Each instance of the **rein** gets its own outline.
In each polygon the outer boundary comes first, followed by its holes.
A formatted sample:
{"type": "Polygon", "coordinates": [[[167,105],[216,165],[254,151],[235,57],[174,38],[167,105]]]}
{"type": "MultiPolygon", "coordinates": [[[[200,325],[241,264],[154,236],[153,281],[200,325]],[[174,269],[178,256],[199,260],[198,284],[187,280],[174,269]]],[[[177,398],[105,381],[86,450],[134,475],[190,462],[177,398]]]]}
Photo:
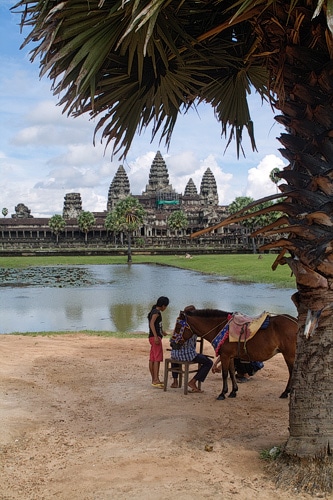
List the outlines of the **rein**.
{"type": "MultiPolygon", "coordinates": [[[[228,323],[228,319],[224,320],[222,322],[215,326],[205,333],[198,335],[202,338],[204,338],[208,335],[213,331],[218,328],[223,327],[228,323]]],[[[188,322],[185,320],[177,320],[180,324],[182,321],[185,325],[184,328],[178,333],[181,333],[183,337],[183,334],[183,333],[186,327],[193,333],[191,334],[195,334],[192,329],[188,322]]],[[[185,317],[186,319],[186,314],[185,317]]]]}
{"type": "Polygon", "coordinates": [[[215,336],[210,342],[214,348],[214,342],[219,336],[228,323],[229,321],[228,317],[223,319],[222,321],[210,329],[206,332],[202,334],[200,332],[196,333],[192,328],[188,321],[188,319],[185,313],[182,313],[185,319],[181,319],[179,316],[175,322],[180,326],[179,332],[174,331],[172,338],[170,342],[172,349],[180,349],[185,342],[184,335],[185,330],[187,329],[191,332],[191,336],[196,335],[204,339],[212,332],[218,330],[218,332],[215,336]]]}

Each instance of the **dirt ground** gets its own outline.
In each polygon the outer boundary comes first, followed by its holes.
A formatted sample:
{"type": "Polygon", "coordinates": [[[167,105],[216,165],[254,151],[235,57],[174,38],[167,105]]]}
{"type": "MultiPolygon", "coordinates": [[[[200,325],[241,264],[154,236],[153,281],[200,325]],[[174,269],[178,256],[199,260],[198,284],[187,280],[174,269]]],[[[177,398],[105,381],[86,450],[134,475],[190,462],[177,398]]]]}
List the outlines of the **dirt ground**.
{"type": "MultiPolygon", "coordinates": [[[[204,393],[184,395],[183,390],[170,388],[166,391],[152,387],[148,371],[149,342],[146,338],[124,339],[94,337],[77,334],[51,337],[32,337],[0,335],[1,368],[0,435],[0,500],[77,500],[134,499],[181,500],[206,499],[267,500],[271,498],[282,500],[305,500],[313,497],[294,491],[276,490],[259,456],[260,451],[284,444],[288,434],[288,400],[278,399],[287,382],[287,370],[280,355],[265,363],[265,367],[248,382],[240,385],[237,399],[215,400],[221,389],[220,375],[210,373],[203,387],[204,393]]],[[[212,355],[212,346],[206,345],[205,352],[212,355]]]]}

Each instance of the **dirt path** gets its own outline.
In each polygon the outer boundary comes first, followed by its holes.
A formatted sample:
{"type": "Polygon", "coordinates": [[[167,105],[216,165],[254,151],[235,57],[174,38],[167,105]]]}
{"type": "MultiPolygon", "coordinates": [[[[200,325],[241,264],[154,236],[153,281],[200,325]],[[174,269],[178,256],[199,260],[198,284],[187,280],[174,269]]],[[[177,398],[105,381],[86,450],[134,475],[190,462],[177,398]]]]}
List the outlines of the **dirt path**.
{"type": "MultiPolygon", "coordinates": [[[[287,370],[281,356],[275,356],[250,382],[241,385],[237,399],[215,400],[221,388],[220,375],[210,373],[203,387],[205,393],[184,395],[181,389],[162,390],[151,387],[148,371],[148,340],[140,338],[128,340],[77,335],[33,337],[0,335],[1,367],[0,437],[1,465],[0,500],[85,500],[126,499],[190,500],[197,498],[230,500],[311,499],[309,495],[277,490],[265,473],[263,461],[259,457],[260,451],[283,443],[287,439],[288,416],[288,400],[278,399],[287,381],[287,370]]],[[[212,348],[206,345],[207,353],[212,354],[212,348]]]]}

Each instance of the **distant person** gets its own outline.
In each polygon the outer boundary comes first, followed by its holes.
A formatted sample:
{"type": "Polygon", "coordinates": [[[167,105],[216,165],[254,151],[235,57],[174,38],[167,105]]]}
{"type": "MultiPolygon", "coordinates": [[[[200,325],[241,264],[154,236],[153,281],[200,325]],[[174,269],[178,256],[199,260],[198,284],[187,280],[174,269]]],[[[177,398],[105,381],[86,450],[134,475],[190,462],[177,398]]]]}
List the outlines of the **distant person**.
{"type": "MultiPolygon", "coordinates": [[[[200,364],[200,366],[197,372],[194,376],[188,383],[189,387],[193,393],[199,393],[204,392],[197,387],[197,382],[204,382],[213,364],[212,360],[207,356],[203,354],[196,352],[197,335],[194,335],[186,341],[180,349],[171,349],[171,359],[179,361],[188,361],[200,364]]],[[[172,372],[173,382],[171,385],[172,388],[178,388],[178,372],[172,372]]],[[[173,367],[177,367],[176,363],[171,366],[173,367]]]]}
{"type": "Polygon", "coordinates": [[[163,331],[162,320],[162,312],[166,309],[169,304],[169,300],[167,297],[161,296],[152,307],[148,315],[149,329],[149,340],[151,347],[149,361],[149,368],[152,380],[152,386],[158,388],[164,388],[164,384],[160,381],[159,376],[160,364],[163,360],[163,354],[162,339],[167,333],[163,331]]]}
{"type": "MultiPolygon", "coordinates": [[[[264,367],[264,363],[255,361],[247,362],[242,361],[238,358],[234,358],[234,364],[236,376],[236,380],[239,382],[247,382],[250,376],[252,376],[258,371],[264,367]]],[[[221,365],[220,356],[218,356],[214,363],[212,370],[213,373],[221,373],[221,365]]]]}
{"type": "Polygon", "coordinates": [[[258,371],[264,367],[264,363],[262,362],[255,361],[247,362],[243,362],[239,359],[235,357],[234,362],[236,374],[236,378],[238,382],[247,382],[251,376],[252,376],[258,371]]]}

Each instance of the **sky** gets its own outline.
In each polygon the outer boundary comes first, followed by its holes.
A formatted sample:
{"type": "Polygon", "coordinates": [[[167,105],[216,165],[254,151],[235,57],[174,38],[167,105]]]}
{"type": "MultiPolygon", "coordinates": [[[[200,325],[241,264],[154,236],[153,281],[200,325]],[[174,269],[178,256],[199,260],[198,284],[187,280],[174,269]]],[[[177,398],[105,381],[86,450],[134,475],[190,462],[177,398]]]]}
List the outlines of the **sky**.
{"type": "Polygon", "coordinates": [[[51,81],[46,77],[39,78],[39,60],[31,64],[29,53],[31,47],[20,48],[27,33],[21,34],[19,24],[21,15],[10,12],[15,0],[1,0],[0,9],[0,98],[1,120],[0,149],[0,211],[5,208],[9,210],[8,218],[15,212],[15,206],[22,202],[28,207],[34,217],[47,217],[62,213],[65,194],[73,192],[80,192],[83,210],[99,212],[106,210],[108,190],[119,165],[123,165],[128,176],[132,195],[142,194],[148,182],[150,168],[157,151],[161,152],[168,169],[170,183],[178,193],[183,193],[188,181],[192,177],[199,193],[203,174],[209,166],[214,175],[217,185],[220,205],[227,205],[240,196],[250,196],[255,199],[276,193],[276,187],[268,177],[272,169],[277,167],[281,169],[287,164],[278,151],[280,144],[277,138],[284,129],[274,121],[273,112],[267,104],[263,105],[258,95],[250,94],[250,105],[258,151],[253,152],[249,141],[244,138],[245,155],[237,159],[236,148],[233,143],[226,151],[227,138],[221,136],[221,127],[215,118],[212,107],[204,104],[184,115],[180,116],[175,127],[169,150],[156,138],[152,143],[149,131],[135,137],[126,159],[120,161],[116,155],[113,159],[111,147],[105,151],[105,144],[93,143],[95,124],[88,115],[75,118],[68,117],[58,104],[58,97],[52,96],[51,81]]]}

